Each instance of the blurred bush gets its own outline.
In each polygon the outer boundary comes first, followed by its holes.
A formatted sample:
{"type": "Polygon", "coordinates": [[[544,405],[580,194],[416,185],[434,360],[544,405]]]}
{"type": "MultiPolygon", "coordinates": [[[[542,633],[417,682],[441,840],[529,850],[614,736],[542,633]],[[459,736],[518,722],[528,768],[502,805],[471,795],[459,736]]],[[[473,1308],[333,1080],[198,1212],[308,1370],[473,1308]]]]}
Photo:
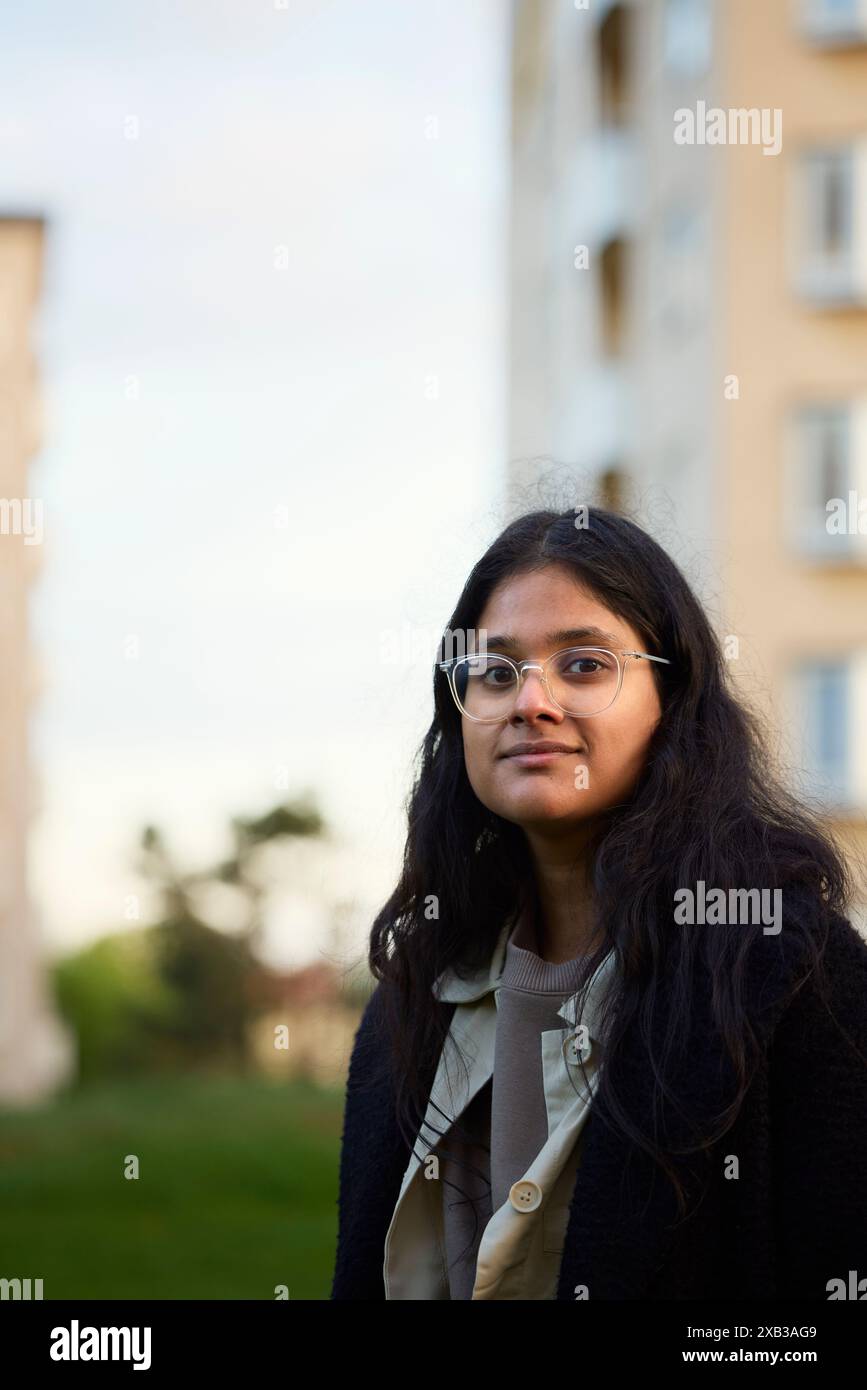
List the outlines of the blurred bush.
{"type": "Polygon", "coordinates": [[[80,1079],[90,1079],[98,1075],[117,1076],[150,1070],[156,1063],[161,1028],[167,1025],[177,1002],[156,968],[151,941],[146,930],[107,936],[54,965],[53,981],[59,1007],[76,1033],[80,1079]]]}

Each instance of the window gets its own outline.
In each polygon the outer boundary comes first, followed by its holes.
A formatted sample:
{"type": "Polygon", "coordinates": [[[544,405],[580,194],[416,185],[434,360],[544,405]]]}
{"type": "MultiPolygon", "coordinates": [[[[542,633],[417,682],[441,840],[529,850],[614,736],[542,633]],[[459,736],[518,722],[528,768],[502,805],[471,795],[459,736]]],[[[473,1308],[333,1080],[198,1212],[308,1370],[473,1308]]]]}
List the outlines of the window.
{"type": "Polygon", "coordinates": [[[806,37],[816,43],[828,46],[841,46],[859,45],[867,42],[867,0],[801,0],[801,28],[806,37]]]}
{"type": "Polygon", "coordinates": [[[802,792],[831,810],[861,810],[867,803],[867,649],[860,649],[854,653],[837,657],[803,659],[794,666],[791,683],[795,732],[802,792]]]}
{"type": "Polygon", "coordinates": [[[865,248],[862,204],[867,168],[864,144],[845,145],[804,151],[799,161],[796,218],[799,234],[796,275],[800,294],[818,304],[850,306],[867,304],[867,255],[865,248]]]}
{"type": "Polygon", "coordinates": [[[604,245],[600,254],[601,334],[602,350],[606,356],[619,356],[624,349],[626,332],[625,280],[626,276],[626,250],[624,240],[615,237],[604,245]]]}
{"type": "Polygon", "coordinates": [[[670,72],[683,76],[701,76],[710,67],[712,48],[712,21],[710,0],[666,0],[663,18],[663,51],[665,64],[670,72]]]}
{"type": "Polygon", "coordinates": [[[611,465],[603,470],[597,477],[596,483],[598,503],[603,508],[616,512],[622,512],[624,506],[627,477],[624,471],[616,465],[611,465]]]}
{"type": "Polygon", "coordinates": [[[849,400],[802,405],[794,413],[791,441],[791,469],[788,489],[790,538],[800,554],[819,561],[867,565],[867,399],[855,398],[849,400]]]}
{"type": "Polygon", "coordinates": [[[597,33],[600,104],[600,120],[603,125],[618,126],[626,125],[628,118],[628,64],[627,41],[628,17],[623,4],[615,4],[600,23],[597,33]]]}

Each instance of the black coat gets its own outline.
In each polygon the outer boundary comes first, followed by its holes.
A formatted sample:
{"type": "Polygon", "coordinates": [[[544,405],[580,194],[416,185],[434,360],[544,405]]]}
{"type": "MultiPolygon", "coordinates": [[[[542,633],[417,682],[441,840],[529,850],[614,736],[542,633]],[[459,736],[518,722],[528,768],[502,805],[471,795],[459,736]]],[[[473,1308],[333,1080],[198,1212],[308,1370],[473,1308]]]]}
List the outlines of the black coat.
{"type": "MultiPolygon", "coordinates": [[[[678,1224],[674,1189],[652,1160],[607,1125],[596,1102],[591,1108],[569,1216],[556,1298],[571,1302],[582,1285],[590,1299],[830,1299],[829,1280],[867,1279],[867,942],[845,918],[833,918],[824,957],[830,1005],[861,1057],[842,1038],[809,978],[790,1002],[780,1002],[792,970],[783,930],[777,937],[760,936],[749,954],[747,981],[754,1029],[763,1041],[763,1056],[733,1126],[713,1147],[703,1183],[689,1190],[704,1195],[678,1224]],[[739,1177],[725,1177],[730,1155],[739,1160],[739,1177]]],[[[332,1300],[384,1300],[384,1243],[410,1153],[397,1128],[381,1021],[381,988],[378,984],[366,1008],[354,1042],[347,1087],[339,1182],[339,1229],[332,1300]]],[[[695,1123],[715,1116],[730,1097],[721,1045],[711,1025],[709,980],[696,986],[688,1071],[674,1080],[678,1102],[695,1123]]],[[[646,1132],[650,1125],[651,1061],[632,1023],[608,1065],[618,1067],[618,1091],[646,1132]]],[[[675,1158],[677,1172],[688,1182],[698,1181],[693,1158],[675,1158]]],[[[673,1105],[664,1111],[665,1135],[682,1134],[673,1105]]],[[[449,1019],[456,1005],[442,1002],[449,1019]]]]}

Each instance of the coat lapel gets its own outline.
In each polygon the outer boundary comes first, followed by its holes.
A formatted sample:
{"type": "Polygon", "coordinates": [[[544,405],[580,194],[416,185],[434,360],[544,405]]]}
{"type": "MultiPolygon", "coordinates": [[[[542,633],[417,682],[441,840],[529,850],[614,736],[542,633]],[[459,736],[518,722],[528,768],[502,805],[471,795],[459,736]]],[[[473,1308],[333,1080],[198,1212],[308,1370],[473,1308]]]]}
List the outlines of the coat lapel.
{"type": "Polygon", "coordinates": [[[466,1071],[457,1063],[450,1045],[444,1045],[441,1052],[424,1119],[414,1145],[399,1191],[397,1205],[401,1203],[415,1174],[431,1151],[450,1130],[455,1121],[463,1112],[493,1072],[497,1011],[493,999],[483,998],[459,1012],[453,1001],[448,1036],[460,1051],[466,1063],[466,1071]]]}

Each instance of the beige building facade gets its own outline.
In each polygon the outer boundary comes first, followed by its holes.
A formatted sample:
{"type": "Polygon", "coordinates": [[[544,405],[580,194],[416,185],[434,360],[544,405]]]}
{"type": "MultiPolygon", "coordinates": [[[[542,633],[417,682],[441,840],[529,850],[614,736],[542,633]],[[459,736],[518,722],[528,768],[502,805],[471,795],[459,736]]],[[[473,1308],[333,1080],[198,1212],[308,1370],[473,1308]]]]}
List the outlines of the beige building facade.
{"type": "Polygon", "coordinates": [[[859,0],[524,0],[513,3],[510,471],[512,505],[527,501],[532,483],[554,460],[585,494],[573,500],[625,504],[675,556],[707,604],[745,693],[767,716],[776,750],[792,783],[811,800],[844,841],[858,882],[852,917],[867,935],[867,81],[867,4],[859,0]]]}

